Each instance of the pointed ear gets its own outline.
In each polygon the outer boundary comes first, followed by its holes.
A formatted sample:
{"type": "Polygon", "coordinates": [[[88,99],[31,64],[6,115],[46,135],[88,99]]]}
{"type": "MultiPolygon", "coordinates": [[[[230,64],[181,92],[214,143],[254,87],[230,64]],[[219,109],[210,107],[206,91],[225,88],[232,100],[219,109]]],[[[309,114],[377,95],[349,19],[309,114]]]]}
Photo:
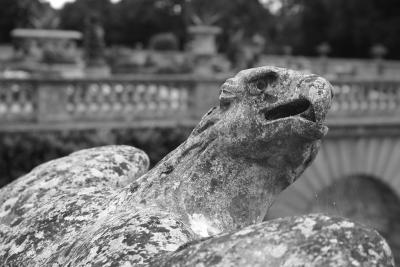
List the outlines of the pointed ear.
{"type": "Polygon", "coordinates": [[[237,97],[235,93],[225,88],[222,88],[221,91],[219,98],[221,108],[222,107],[226,107],[228,105],[237,97]]]}

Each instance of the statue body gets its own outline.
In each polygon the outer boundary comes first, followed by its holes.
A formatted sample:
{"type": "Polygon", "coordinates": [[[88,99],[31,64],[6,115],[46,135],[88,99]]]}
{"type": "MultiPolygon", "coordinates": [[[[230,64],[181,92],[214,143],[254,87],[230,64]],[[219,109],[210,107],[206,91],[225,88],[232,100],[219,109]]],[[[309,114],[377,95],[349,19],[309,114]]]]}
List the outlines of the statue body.
{"type": "MultiPolygon", "coordinates": [[[[322,228],[337,230],[350,224],[343,219],[335,220],[322,216],[288,219],[260,224],[276,195],[296,180],[315,157],[322,137],[328,132],[323,123],[332,99],[331,85],[321,77],[273,67],[262,67],[242,71],[221,86],[220,104],[205,115],[186,141],[164,158],[156,167],[143,175],[148,165],[147,156],[141,151],[127,146],[116,146],[85,150],[40,166],[25,176],[0,190],[0,261],[10,265],[80,266],[84,265],[119,266],[158,265],[191,266],[198,264],[225,266],[266,266],[289,266],[294,246],[301,246],[320,234],[322,228]],[[256,254],[253,246],[246,246],[251,240],[270,252],[256,254]],[[240,252],[220,248],[233,243],[241,247],[240,252]],[[286,238],[280,239],[279,233],[286,233],[286,238]],[[210,248],[205,255],[204,248],[210,248]]],[[[344,262],[391,264],[390,250],[377,232],[363,229],[362,236],[376,241],[372,252],[353,258],[354,252],[361,249],[357,246],[347,247],[337,242],[331,246],[332,254],[326,254],[324,264],[340,259],[344,262]]],[[[318,263],[319,256],[305,251],[307,257],[299,258],[299,263],[310,264],[318,263]]],[[[323,237],[334,241],[337,233],[328,231],[323,237]]],[[[353,224],[349,232],[353,233],[362,228],[353,224]]]]}
{"type": "Polygon", "coordinates": [[[99,66],[105,66],[105,44],[104,37],[105,35],[103,27],[101,25],[99,17],[95,14],[91,14],[86,20],[84,42],[84,47],[85,57],[86,63],[88,67],[99,66]]]}

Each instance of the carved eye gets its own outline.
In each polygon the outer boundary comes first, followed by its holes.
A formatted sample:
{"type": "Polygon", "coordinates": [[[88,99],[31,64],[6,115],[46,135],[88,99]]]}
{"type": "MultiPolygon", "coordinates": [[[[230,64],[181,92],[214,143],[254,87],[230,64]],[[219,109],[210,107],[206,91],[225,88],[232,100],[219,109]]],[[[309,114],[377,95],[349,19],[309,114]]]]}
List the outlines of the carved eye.
{"type": "Polygon", "coordinates": [[[227,109],[236,97],[236,96],[233,92],[228,89],[222,88],[221,91],[220,98],[219,96],[220,104],[220,108],[225,109],[227,109]]]}
{"type": "Polygon", "coordinates": [[[261,91],[262,91],[267,87],[267,83],[266,82],[262,80],[258,80],[256,83],[256,88],[261,91]]]}
{"type": "Polygon", "coordinates": [[[266,82],[262,80],[259,80],[250,86],[250,90],[249,90],[251,95],[256,95],[260,94],[266,89],[267,85],[267,83],[266,82]]]}

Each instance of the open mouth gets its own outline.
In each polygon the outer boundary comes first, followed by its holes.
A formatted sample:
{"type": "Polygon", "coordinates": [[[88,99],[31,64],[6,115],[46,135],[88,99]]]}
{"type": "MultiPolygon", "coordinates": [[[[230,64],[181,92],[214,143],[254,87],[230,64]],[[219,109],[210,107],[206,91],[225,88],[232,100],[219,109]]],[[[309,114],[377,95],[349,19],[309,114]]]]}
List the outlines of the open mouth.
{"type": "Polygon", "coordinates": [[[315,113],[312,105],[307,99],[301,98],[302,99],[297,99],[268,110],[263,110],[264,115],[267,120],[275,120],[283,118],[295,116],[299,116],[312,122],[316,122],[315,113]]]}

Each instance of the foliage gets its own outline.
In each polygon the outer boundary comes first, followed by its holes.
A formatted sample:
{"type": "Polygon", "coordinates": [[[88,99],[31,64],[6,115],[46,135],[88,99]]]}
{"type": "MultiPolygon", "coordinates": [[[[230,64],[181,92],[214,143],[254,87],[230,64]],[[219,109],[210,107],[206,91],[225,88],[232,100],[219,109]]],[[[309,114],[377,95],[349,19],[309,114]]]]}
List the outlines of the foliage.
{"type": "Polygon", "coordinates": [[[13,29],[18,27],[31,28],[55,28],[58,24],[58,19],[56,15],[56,11],[52,9],[48,3],[45,3],[38,0],[0,0],[0,43],[6,43],[11,41],[10,33],[13,29]]]}
{"type": "Polygon", "coordinates": [[[388,48],[388,57],[400,59],[400,52],[398,48],[400,45],[400,36],[396,33],[400,32],[400,2],[396,0],[387,0],[383,1],[375,0],[366,1],[362,0],[337,0],[333,1],[327,0],[284,0],[282,8],[279,15],[279,25],[277,35],[281,37],[280,43],[292,45],[296,53],[307,55],[315,55],[317,46],[324,42],[330,43],[332,50],[330,55],[338,57],[370,57],[370,47],[378,43],[382,44],[388,48]]]}
{"type": "Polygon", "coordinates": [[[51,64],[72,64],[76,62],[76,59],[68,53],[64,52],[64,51],[49,49],[44,49],[43,52],[42,60],[44,63],[51,64]]]}
{"type": "MultiPolygon", "coordinates": [[[[163,32],[172,32],[179,40],[181,50],[188,39],[186,29],[189,24],[213,24],[221,27],[223,31],[218,40],[220,50],[229,53],[232,48],[232,39],[241,34],[245,42],[258,34],[266,39],[266,52],[282,52],[283,47],[292,46],[294,54],[317,55],[316,47],[324,42],[331,46],[330,56],[339,57],[370,57],[370,48],[378,43],[384,45],[388,51],[386,57],[400,60],[400,34],[400,1],[396,0],[351,0],[263,0],[216,0],[212,1],[200,0],[122,0],[114,4],[110,0],[78,0],[67,4],[59,11],[60,27],[66,29],[83,30],[85,18],[92,13],[97,13],[105,30],[106,45],[123,45],[134,46],[139,43],[146,46],[153,35],[163,32]],[[272,2],[278,2],[282,7],[272,14],[267,5],[272,2]]],[[[58,13],[50,9],[46,2],[39,0],[0,0],[0,42],[10,42],[9,32],[16,27],[53,27],[57,24],[54,16],[58,13]]]]}
{"type": "Polygon", "coordinates": [[[110,131],[106,130],[83,130],[36,132],[14,133],[0,133],[0,187],[10,182],[14,179],[28,172],[36,166],[47,161],[64,156],[81,149],[98,146],[116,144],[123,144],[137,147],[145,151],[150,157],[152,166],[186,139],[190,131],[188,128],[183,128],[165,129],[158,128],[154,129],[144,129],[140,130],[124,129],[114,130],[110,131]]]}
{"type": "Polygon", "coordinates": [[[223,28],[224,32],[220,39],[221,46],[225,46],[229,44],[229,36],[245,26],[246,30],[246,36],[251,36],[258,33],[268,34],[268,31],[272,25],[269,22],[271,15],[268,10],[261,5],[258,0],[224,0],[214,1],[194,0],[190,1],[180,0],[122,0],[114,5],[108,0],[78,0],[74,2],[66,4],[61,11],[61,27],[69,29],[82,30],[84,18],[89,12],[94,12],[98,13],[106,33],[106,40],[108,44],[116,44],[133,45],[137,43],[148,44],[151,37],[157,33],[166,32],[170,32],[179,38],[179,45],[181,49],[184,43],[187,39],[186,26],[193,22],[194,18],[203,23],[215,23],[223,28]]]}
{"type": "Polygon", "coordinates": [[[66,29],[83,30],[84,21],[88,14],[97,14],[106,32],[106,43],[111,44],[118,44],[133,45],[137,43],[142,43],[147,44],[150,37],[156,33],[171,31],[176,35],[181,37],[184,30],[182,20],[178,13],[174,11],[175,4],[181,0],[169,1],[171,0],[123,0],[114,4],[109,0],[76,0],[78,1],[66,4],[60,13],[61,21],[61,26],[66,29]]]}
{"type": "Polygon", "coordinates": [[[251,39],[257,34],[261,35],[270,40],[273,26],[273,17],[269,10],[262,5],[259,0],[219,0],[213,1],[195,0],[191,0],[187,7],[189,15],[195,24],[213,24],[217,26],[220,26],[223,31],[218,40],[220,51],[229,53],[232,50],[237,49],[235,37],[240,36],[240,42],[245,42],[251,39]]]}

